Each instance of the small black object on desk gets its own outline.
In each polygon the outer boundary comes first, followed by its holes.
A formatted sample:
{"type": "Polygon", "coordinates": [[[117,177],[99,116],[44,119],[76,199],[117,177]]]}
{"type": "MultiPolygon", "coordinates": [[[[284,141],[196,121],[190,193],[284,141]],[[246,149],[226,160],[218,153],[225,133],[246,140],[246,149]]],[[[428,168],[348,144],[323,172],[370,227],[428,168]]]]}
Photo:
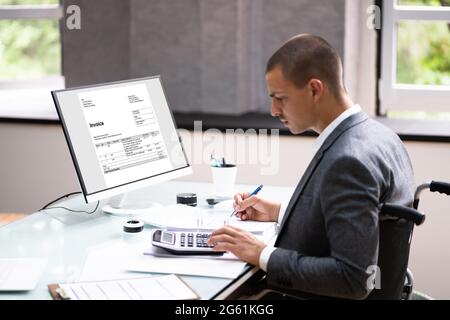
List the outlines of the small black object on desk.
{"type": "Polygon", "coordinates": [[[183,193],[177,195],[177,204],[182,204],[194,207],[198,206],[197,205],[197,195],[194,193],[183,193]]]}
{"type": "Polygon", "coordinates": [[[138,233],[144,230],[144,224],[142,221],[136,220],[128,220],[123,226],[123,231],[126,233],[138,233]]]}

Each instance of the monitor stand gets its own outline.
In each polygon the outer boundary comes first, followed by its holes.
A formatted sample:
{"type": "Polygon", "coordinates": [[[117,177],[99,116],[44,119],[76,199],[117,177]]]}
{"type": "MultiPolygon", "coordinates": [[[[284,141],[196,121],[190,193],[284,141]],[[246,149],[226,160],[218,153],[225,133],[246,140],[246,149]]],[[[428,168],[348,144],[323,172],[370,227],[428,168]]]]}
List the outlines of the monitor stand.
{"type": "Polygon", "coordinates": [[[102,207],[102,212],[116,216],[125,217],[129,217],[138,216],[142,214],[149,213],[153,209],[158,208],[163,206],[157,203],[151,202],[147,202],[141,206],[131,205],[126,203],[127,194],[123,194],[121,195],[115,196],[109,199],[107,203],[102,207]]]}

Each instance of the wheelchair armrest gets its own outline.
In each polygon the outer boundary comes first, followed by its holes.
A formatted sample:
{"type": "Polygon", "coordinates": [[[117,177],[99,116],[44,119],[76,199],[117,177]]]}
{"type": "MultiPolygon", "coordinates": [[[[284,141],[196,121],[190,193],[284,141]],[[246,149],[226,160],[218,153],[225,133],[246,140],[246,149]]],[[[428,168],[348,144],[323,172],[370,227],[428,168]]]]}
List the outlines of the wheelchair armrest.
{"type": "Polygon", "coordinates": [[[393,204],[386,203],[381,205],[380,214],[383,215],[387,215],[395,217],[404,219],[412,222],[416,225],[420,225],[424,223],[425,219],[425,214],[422,213],[412,208],[402,206],[393,204]]]}

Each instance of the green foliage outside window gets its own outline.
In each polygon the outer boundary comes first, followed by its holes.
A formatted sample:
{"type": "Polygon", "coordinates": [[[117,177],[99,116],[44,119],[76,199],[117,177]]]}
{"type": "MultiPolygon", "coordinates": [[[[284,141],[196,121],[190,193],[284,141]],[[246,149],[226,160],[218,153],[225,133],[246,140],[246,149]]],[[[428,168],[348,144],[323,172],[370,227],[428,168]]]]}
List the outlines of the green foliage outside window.
{"type": "MultiPolygon", "coordinates": [[[[437,85],[450,85],[450,25],[445,22],[403,21],[398,25],[397,52],[397,83],[408,84],[437,85]]],[[[393,118],[418,119],[443,120],[450,121],[450,112],[405,111],[390,111],[387,116],[393,118]]],[[[396,4],[404,6],[450,6],[450,0],[398,0],[396,4]]]]}
{"type": "MultiPolygon", "coordinates": [[[[59,24],[58,20],[50,20],[0,20],[0,80],[40,78],[47,76],[57,75],[61,75],[61,50],[59,24]]],[[[59,4],[58,0],[0,0],[0,5],[27,5],[50,4],[59,4]]]]}
{"type": "MultiPolygon", "coordinates": [[[[403,21],[399,23],[397,37],[398,41],[397,48],[397,82],[404,84],[441,85],[450,85],[450,24],[443,22],[407,21],[403,21]]],[[[398,4],[403,5],[450,6],[450,0],[399,0],[398,4]]]]}

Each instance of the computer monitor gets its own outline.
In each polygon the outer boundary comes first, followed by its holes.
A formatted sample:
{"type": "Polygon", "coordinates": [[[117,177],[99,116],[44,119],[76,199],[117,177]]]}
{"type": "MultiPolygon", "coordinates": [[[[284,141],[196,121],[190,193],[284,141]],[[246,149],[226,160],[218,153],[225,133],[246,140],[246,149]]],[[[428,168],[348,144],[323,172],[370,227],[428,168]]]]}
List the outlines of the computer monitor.
{"type": "Polygon", "coordinates": [[[128,192],[150,185],[190,174],[192,171],[189,164],[162,86],[161,77],[151,77],[52,91],[54,101],[73,160],[86,203],[110,198],[109,203],[102,208],[104,212],[121,215],[133,215],[144,212],[147,208],[133,210],[123,207],[124,195],[128,192]]]}

